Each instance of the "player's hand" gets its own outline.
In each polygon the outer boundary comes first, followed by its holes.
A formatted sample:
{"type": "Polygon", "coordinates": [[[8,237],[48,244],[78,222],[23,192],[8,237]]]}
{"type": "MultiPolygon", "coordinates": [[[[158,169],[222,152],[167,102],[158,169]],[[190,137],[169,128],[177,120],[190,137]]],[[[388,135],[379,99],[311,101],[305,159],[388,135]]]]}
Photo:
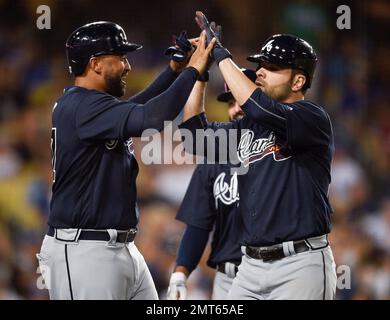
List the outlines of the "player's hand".
{"type": "Polygon", "coordinates": [[[182,31],[179,36],[173,35],[172,38],[173,45],[166,49],[165,54],[170,60],[170,66],[175,72],[179,72],[183,70],[186,66],[191,56],[195,50],[194,44],[196,45],[198,38],[194,39],[188,39],[186,31],[182,31]]]}
{"type": "Polygon", "coordinates": [[[212,51],[212,55],[218,65],[219,62],[227,58],[232,58],[231,53],[227,49],[222,46],[220,37],[220,33],[217,29],[214,22],[212,26],[208,20],[206,16],[200,11],[196,11],[195,19],[199,27],[206,32],[207,38],[207,44],[214,38],[216,38],[216,43],[212,51]]]}
{"type": "Polygon", "coordinates": [[[192,55],[188,64],[189,67],[193,67],[198,70],[199,74],[203,74],[206,70],[207,65],[209,57],[210,54],[216,42],[216,38],[212,39],[210,43],[209,43],[206,48],[206,32],[202,31],[197,47],[195,51],[192,55]]]}
{"type": "Polygon", "coordinates": [[[182,272],[173,272],[171,276],[168,289],[167,296],[167,300],[186,300],[187,298],[187,291],[186,284],[187,276],[182,272]]]}
{"type": "MultiPolygon", "coordinates": [[[[208,61],[205,72],[198,77],[198,81],[207,82],[209,79],[209,70],[213,63],[214,63],[214,59],[210,54],[208,61]]],[[[214,21],[210,23],[210,27],[215,31],[216,38],[220,40],[221,40],[222,31],[222,27],[220,25],[216,25],[216,24],[214,21]]]]}

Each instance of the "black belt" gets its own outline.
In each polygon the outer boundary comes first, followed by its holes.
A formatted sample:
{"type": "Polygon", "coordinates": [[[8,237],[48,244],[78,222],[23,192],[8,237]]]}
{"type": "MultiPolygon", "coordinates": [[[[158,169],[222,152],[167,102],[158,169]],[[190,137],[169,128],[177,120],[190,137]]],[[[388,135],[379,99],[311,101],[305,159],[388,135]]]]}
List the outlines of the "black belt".
{"type": "MultiPolygon", "coordinates": [[[[256,259],[260,259],[264,261],[264,262],[268,262],[282,259],[286,256],[284,252],[282,243],[274,246],[266,247],[256,247],[246,246],[246,254],[250,257],[256,259]]],[[[295,253],[299,253],[309,251],[310,247],[307,245],[305,241],[301,240],[302,241],[294,241],[293,244],[295,253]]]]}
{"type": "MultiPolygon", "coordinates": [[[[109,241],[111,238],[109,233],[105,230],[100,231],[98,230],[81,230],[78,239],[81,240],[90,240],[105,241],[109,241]]],[[[116,241],[118,243],[126,243],[134,241],[137,231],[136,227],[127,231],[118,231],[116,241]]],[[[55,233],[55,228],[54,228],[50,226],[47,235],[54,237],[55,233]]]]}
{"type": "MultiPolygon", "coordinates": [[[[225,274],[227,274],[226,271],[226,266],[227,262],[222,262],[217,265],[217,271],[221,272],[225,274]]],[[[236,275],[238,271],[238,266],[233,263],[229,262],[232,264],[234,264],[234,275],[236,275]]]]}

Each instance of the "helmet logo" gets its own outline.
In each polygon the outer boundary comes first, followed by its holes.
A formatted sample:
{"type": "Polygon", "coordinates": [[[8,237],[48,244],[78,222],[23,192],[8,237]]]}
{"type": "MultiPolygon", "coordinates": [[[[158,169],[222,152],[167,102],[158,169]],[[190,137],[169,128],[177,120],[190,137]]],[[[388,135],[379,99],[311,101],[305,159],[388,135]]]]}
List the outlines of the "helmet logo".
{"type": "Polygon", "coordinates": [[[120,35],[118,35],[120,39],[119,39],[121,43],[127,43],[127,37],[123,30],[118,34],[120,35]]]}
{"type": "Polygon", "coordinates": [[[273,41],[274,43],[274,38],[273,40],[271,40],[261,49],[264,50],[264,49],[268,52],[270,52],[273,46],[272,45],[273,41]]]}

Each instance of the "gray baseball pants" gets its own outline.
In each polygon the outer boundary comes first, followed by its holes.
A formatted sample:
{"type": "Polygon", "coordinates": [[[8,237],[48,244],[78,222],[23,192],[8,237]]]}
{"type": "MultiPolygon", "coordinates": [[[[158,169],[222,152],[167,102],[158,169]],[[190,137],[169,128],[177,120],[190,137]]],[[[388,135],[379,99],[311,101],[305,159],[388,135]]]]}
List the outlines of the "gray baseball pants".
{"type": "Polygon", "coordinates": [[[279,260],[269,262],[265,262],[260,259],[254,259],[245,254],[245,247],[242,248],[244,254],[235,279],[233,281],[231,289],[228,295],[228,299],[235,300],[330,300],[335,298],[337,279],[335,264],[332,252],[326,236],[306,239],[312,248],[308,251],[288,256],[279,260]]]}
{"type": "Polygon", "coordinates": [[[99,300],[125,300],[132,299],[155,300],[159,298],[149,270],[143,257],[133,242],[127,243],[116,243],[115,232],[109,232],[111,237],[110,241],[77,240],[77,229],[57,229],[57,233],[62,233],[60,238],[70,240],[64,241],[45,235],[40,253],[36,255],[39,262],[40,270],[51,299],[55,300],[59,299],[86,300],[90,299],[99,300]]]}

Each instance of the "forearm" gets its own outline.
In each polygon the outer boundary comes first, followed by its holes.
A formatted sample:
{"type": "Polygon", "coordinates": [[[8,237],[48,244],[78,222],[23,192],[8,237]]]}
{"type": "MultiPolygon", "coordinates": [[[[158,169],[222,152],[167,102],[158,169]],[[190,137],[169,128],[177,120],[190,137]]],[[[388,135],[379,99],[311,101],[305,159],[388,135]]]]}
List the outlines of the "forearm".
{"type": "Polygon", "coordinates": [[[186,68],[169,88],[164,92],[142,105],[137,106],[132,112],[127,120],[125,130],[125,136],[141,136],[143,131],[147,129],[154,129],[161,131],[164,126],[164,121],[173,121],[180,112],[184,106],[192,90],[198,76],[197,71],[193,68],[186,68]]]}
{"type": "Polygon", "coordinates": [[[205,111],[204,107],[205,95],[206,82],[197,81],[194,86],[189,98],[188,99],[186,105],[185,103],[183,118],[183,122],[205,111]]]}
{"type": "Polygon", "coordinates": [[[240,69],[230,58],[226,58],[219,63],[219,67],[226,83],[231,91],[234,97],[239,104],[239,105],[243,105],[257,88],[255,84],[247,77],[245,75],[240,69]]]}
{"type": "Polygon", "coordinates": [[[180,73],[173,71],[171,67],[167,66],[151,84],[146,88],[134,96],[128,100],[135,103],[143,104],[166,90],[176,79],[180,73]]]}
{"type": "Polygon", "coordinates": [[[183,235],[178,251],[176,262],[176,266],[175,270],[180,271],[186,274],[187,276],[195,269],[199,262],[208,241],[209,232],[206,230],[188,225],[183,235]]]}
{"type": "Polygon", "coordinates": [[[181,272],[185,274],[187,278],[190,274],[190,273],[188,269],[184,266],[176,265],[175,270],[174,268],[174,272],[181,272]]]}

